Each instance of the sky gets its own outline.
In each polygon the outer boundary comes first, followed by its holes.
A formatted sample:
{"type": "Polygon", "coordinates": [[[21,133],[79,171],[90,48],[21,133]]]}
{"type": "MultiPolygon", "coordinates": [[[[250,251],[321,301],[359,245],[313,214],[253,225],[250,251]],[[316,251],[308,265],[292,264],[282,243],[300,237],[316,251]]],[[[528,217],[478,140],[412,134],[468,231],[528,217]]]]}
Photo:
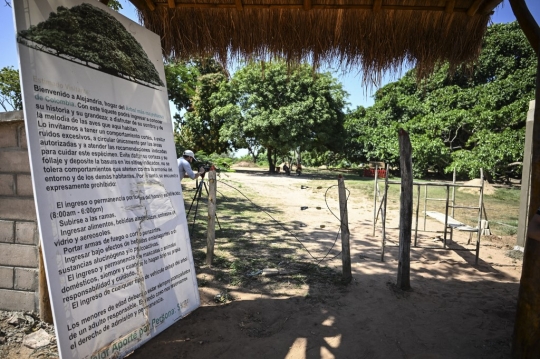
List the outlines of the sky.
{"type": "MultiPolygon", "coordinates": [[[[3,5],[3,0],[0,4],[0,68],[11,66],[18,69],[19,65],[16,47],[12,10],[10,7],[3,5]]],[[[349,94],[349,108],[354,109],[360,105],[367,107],[373,105],[373,95],[377,88],[365,88],[362,84],[361,74],[357,72],[343,73],[340,71],[333,71],[334,75],[342,83],[344,88],[349,94]]],[[[515,21],[515,17],[507,0],[504,0],[502,4],[497,7],[494,14],[490,20],[494,23],[505,23],[515,21]]],[[[138,18],[134,7],[128,0],[120,0],[123,8],[120,12],[127,17],[138,23],[138,18]]],[[[528,7],[538,23],[540,23],[540,0],[526,0],[528,7]]],[[[382,85],[399,79],[399,75],[386,75],[383,80],[382,85]]],[[[174,113],[174,107],[170,110],[174,113]]]]}

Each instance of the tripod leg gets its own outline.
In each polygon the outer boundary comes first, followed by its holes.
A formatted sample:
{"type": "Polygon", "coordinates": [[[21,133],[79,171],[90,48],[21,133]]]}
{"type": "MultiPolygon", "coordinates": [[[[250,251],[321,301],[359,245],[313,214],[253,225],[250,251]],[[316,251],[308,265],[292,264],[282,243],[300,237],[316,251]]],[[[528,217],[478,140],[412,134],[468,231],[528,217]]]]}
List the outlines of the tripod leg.
{"type": "MultiPolygon", "coordinates": [[[[196,191],[191,203],[188,212],[187,210],[186,218],[188,217],[192,208],[193,204],[196,201],[194,200],[198,200],[197,198],[197,194],[200,193],[202,187],[198,186],[196,187],[196,191]]],[[[200,198],[200,195],[199,196],[200,198]]]]}
{"type": "Polygon", "coordinates": [[[198,187],[193,200],[194,201],[196,200],[195,212],[194,215],[192,227],[191,234],[193,237],[194,231],[195,223],[198,210],[199,200],[202,189],[203,182],[201,181],[198,187]]]}
{"type": "MultiPolygon", "coordinates": [[[[215,215],[216,221],[220,230],[222,229],[218,218],[217,213],[215,215]]],[[[209,191],[207,185],[206,187],[206,183],[204,183],[204,185],[207,195],[209,195],[209,191]]]]}
{"type": "Polygon", "coordinates": [[[197,214],[199,201],[197,200],[195,208],[195,211],[192,225],[191,236],[193,236],[194,232],[195,223],[197,214]]]}

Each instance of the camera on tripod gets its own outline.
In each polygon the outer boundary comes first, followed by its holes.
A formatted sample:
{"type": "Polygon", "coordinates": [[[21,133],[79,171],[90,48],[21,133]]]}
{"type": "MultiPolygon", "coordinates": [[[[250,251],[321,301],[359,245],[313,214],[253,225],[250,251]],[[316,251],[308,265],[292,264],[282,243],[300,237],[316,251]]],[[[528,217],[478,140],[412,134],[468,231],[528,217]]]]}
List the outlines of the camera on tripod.
{"type": "Polygon", "coordinates": [[[193,167],[197,170],[199,170],[202,166],[204,169],[206,174],[212,167],[213,166],[218,173],[220,171],[212,163],[208,161],[204,162],[200,161],[193,164],[193,167]]]}

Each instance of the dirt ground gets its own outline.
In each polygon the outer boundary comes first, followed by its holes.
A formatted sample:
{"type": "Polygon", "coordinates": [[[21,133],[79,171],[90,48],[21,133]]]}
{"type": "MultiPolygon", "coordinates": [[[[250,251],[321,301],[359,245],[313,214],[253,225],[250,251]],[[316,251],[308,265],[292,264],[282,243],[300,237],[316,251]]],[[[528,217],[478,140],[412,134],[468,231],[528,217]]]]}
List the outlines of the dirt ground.
{"type": "MultiPolygon", "coordinates": [[[[398,210],[393,208],[388,214],[388,238],[384,263],[381,259],[381,231],[379,227],[373,236],[373,199],[354,193],[348,198],[348,211],[353,281],[347,285],[335,281],[309,281],[309,275],[328,269],[320,266],[305,274],[301,283],[294,279],[296,271],[283,260],[276,276],[265,276],[259,270],[247,285],[233,285],[220,279],[215,268],[203,265],[197,268],[200,283],[201,307],[131,354],[129,359],[148,358],[174,359],[187,358],[284,358],[509,358],[518,288],[522,262],[506,255],[516,238],[491,236],[482,238],[479,263],[475,265],[475,252],[419,248],[411,247],[411,290],[403,292],[395,287],[397,275],[398,233],[398,210]],[[217,300],[225,292],[231,300],[217,300]]],[[[339,278],[341,273],[340,241],[332,248],[340,223],[331,213],[339,214],[337,194],[327,195],[328,207],[325,202],[325,194],[332,181],[325,186],[313,185],[321,182],[308,174],[301,176],[270,175],[254,170],[245,169],[235,173],[222,174],[221,181],[232,184],[246,193],[254,193],[258,204],[272,209],[272,214],[301,238],[295,254],[299,259],[315,262],[307,252],[317,259],[329,253],[326,264],[339,278]]],[[[441,242],[432,232],[419,235],[419,247],[441,247],[441,242]]],[[[455,232],[450,247],[457,249],[475,248],[467,244],[468,234],[455,232]]],[[[6,358],[24,358],[28,351],[13,349],[6,358]]],[[[427,229],[443,229],[440,223],[428,220],[427,229]]],[[[257,237],[256,233],[245,232],[240,222],[240,237],[257,237]]],[[[216,234],[216,253],[227,244],[219,241],[219,230],[216,234]]],[[[218,191],[225,192],[227,186],[218,183],[218,191]]],[[[250,250],[257,252],[259,247],[254,243],[250,250]]],[[[184,196],[192,196],[193,192],[187,189],[184,196]]],[[[231,219],[224,216],[222,223],[231,219]]]]}

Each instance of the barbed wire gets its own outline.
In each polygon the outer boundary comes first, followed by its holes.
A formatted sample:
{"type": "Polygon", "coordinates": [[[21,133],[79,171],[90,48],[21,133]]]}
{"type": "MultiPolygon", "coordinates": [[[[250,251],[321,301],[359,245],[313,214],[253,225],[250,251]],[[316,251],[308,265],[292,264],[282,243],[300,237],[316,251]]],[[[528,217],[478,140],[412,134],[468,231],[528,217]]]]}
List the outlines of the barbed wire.
{"type": "MultiPolygon", "coordinates": [[[[305,250],[313,260],[315,260],[317,265],[324,261],[329,261],[334,259],[341,255],[341,251],[336,255],[330,259],[326,259],[335,245],[339,236],[341,229],[341,225],[336,235],[336,237],[331,247],[322,258],[318,258],[314,256],[311,252],[299,238],[292,232],[288,229],[280,222],[276,219],[263,207],[255,203],[249,198],[241,191],[235,187],[223,181],[219,180],[217,181],[231,188],[239,193],[246,199],[254,206],[266,214],[286,232],[290,234],[305,250]]],[[[330,189],[337,186],[332,184],[325,192],[325,203],[328,209],[333,216],[342,224],[342,220],[336,216],[334,212],[331,210],[327,200],[327,194],[330,189]]],[[[351,192],[347,189],[346,189],[348,193],[346,200],[346,205],[351,192]]],[[[346,224],[347,228],[348,230],[348,224],[346,224]]]]}

